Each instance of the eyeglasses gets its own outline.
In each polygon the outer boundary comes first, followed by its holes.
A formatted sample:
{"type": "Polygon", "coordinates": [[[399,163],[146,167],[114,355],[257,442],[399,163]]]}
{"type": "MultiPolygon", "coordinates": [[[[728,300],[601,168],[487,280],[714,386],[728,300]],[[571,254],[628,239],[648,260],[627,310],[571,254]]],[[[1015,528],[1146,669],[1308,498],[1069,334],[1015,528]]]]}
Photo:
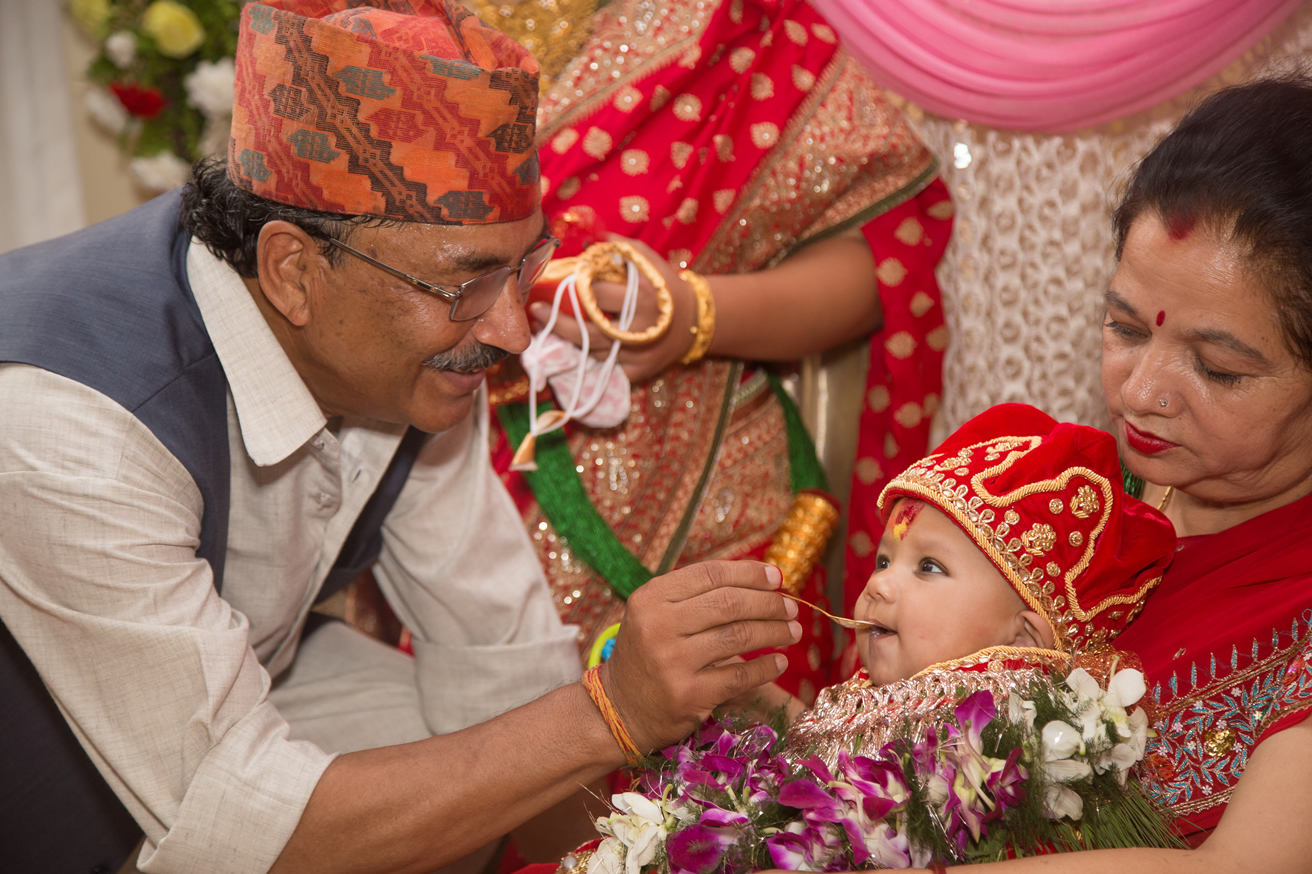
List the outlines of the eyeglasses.
{"type": "Polygon", "coordinates": [[[540,278],[560,243],[555,237],[549,236],[535,245],[523,258],[518,265],[505,265],[474,277],[456,286],[445,286],[428,283],[381,262],[335,239],[329,238],[331,244],[392,275],[421,289],[452,301],[449,317],[452,321],[472,320],[487,312],[496,301],[512,274],[518,273],[518,285],[520,289],[528,289],[540,278]]]}

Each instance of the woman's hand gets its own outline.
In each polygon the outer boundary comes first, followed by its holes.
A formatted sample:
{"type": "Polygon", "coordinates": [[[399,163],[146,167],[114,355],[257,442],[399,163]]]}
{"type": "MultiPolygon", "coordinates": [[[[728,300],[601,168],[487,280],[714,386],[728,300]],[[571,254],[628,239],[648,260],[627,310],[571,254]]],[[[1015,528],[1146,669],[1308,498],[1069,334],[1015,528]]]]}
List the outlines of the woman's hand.
{"type": "MultiPolygon", "coordinates": [[[[621,344],[618,361],[631,381],[638,382],[650,379],[680,360],[691,346],[693,339],[691,329],[696,321],[697,303],[691,286],[678,277],[678,269],[657,254],[647,245],[637,240],[611,235],[609,239],[630,244],[648,259],[665,280],[673,299],[674,311],[669,330],[648,344],[621,344]]],[[[639,332],[656,324],[659,313],[656,290],[645,276],[640,274],[637,307],[630,331],[639,332]]],[[[625,287],[622,283],[594,282],[592,287],[599,307],[615,321],[624,301],[625,287]]],[[[580,347],[582,338],[579,321],[573,316],[567,297],[562,304],[553,333],[580,347]]],[[[584,323],[589,335],[590,355],[603,360],[609,353],[613,341],[585,316],[584,323]]],[[[535,332],[541,330],[550,316],[550,304],[539,302],[528,307],[535,332]]]]}
{"type": "MultiPolygon", "coordinates": [[[[706,277],[715,301],[716,325],[707,355],[757,361],[791,361],[825,351],[844,342],[866,336],[879,328],[882,320],[873,256],[862,232],[854,229],[805,247],[774,267],[750,273],[706,277]]],[[[612,235],[631,244],[649,258],[668,285],[675,305],[670,330],[647,345],[622,345],[618,359],[632,382],[650,379],[680,360],[692,345],[697,306],[693,289],[678,277],[678,269],[641,242],[612,235]]],[[[641,278],[639,300],[631,330],[642,330],[656,323],[658,311],[654,287],[641,278]]],[[[608,312],[618,312],[623,303],[623,284],[595,283],[594,288],[599,307],[608,312]]],[[[553,332],[577,345],[582,342],[579,324],[564,305],[553,332]]],[[[602,359],[609,352],[611,340],[588,321],[591,355],[602,359]]],[[[550,315],[550,304],[536,302],[528,309],[538,331],[550,315]]]]}

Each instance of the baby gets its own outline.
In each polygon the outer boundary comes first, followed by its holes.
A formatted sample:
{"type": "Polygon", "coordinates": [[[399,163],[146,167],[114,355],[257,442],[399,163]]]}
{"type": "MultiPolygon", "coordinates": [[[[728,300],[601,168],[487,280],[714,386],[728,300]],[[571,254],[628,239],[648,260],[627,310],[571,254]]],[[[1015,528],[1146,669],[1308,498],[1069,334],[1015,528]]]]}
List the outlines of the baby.
{"type": "Polygon", "coordinates": [[[1130,776],[1145,751],[1148,716],[1132,708],[1144,692],[1143,678],[1109,644],[1142,607],[1174,553],[1175,533],[1164,516],[1124,493],[1115,440],[1097,429],[1057,422],[1030,406],[1004,404],[969,421],[934,452],[892,480],[878,500],[884,528],[874,572],[854,610],[862,669],[849,681],[822,690],[811,710],[797,711],[784,739],[765,727],[731,719],[715,722],[655,759],[635,792],[613,796],[616,813],[597,822],[605,838],[570,857],[587,862],[587,874],[717,872],[736,874],[767,867],[821,871],[865,867],[913,867],[1107,846],[1175,846],[1169,824],[1130,776]]]}
{"type": "Polygon", "coordinates": [[[965,424],[934,452],[894,479],[881,494],[879,506],[886,526],[878,547],[876,568],[855,608],[853,617],[872,625],[855,633],[864,670],[850,681],[825,690],[791,732],[797,741],[836,751],[861,734],[861,747],[878,748],[904,719],[930,717],[939,689],[993,689],[998,695],[1031,679],[1036,672],[1066,674],[1076,653],[1084,664],[1112,666],[1110,643],[1139,610],[1173,556],[1176,536],[1165,516],[1124,493],[1115,441],[1109,434],[1089,427],[1059,423],[1030,406],[1016,404],[996,406],[965,424]]]}

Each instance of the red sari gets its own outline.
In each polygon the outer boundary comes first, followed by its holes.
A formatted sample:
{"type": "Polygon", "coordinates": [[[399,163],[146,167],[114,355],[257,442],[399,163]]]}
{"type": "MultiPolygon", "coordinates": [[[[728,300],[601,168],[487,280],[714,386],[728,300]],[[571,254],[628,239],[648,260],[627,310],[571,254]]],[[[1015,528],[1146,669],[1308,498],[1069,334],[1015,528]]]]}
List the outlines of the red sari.
{"type": "MultiPolygon", "coordinates": [[[[544,210],[550,219],[569,212],[645,242],[673,264],[706,274],[743,273],[771,267],[801,246],[847,228],[862,228],[875,252],[886,319],[902,333],[892,345],[905,368],[929,373],[932,386],[914,378],[897,387],[926,412],[925,393],[936,394],[943,335],[941,307],[932,269],[947,242],[952,209],[929,154],[881,92],[839,46],[835,34],[811,6],[800,0],[615,0],[595,16],[591,35],[544,96],[538,115],[544,210]]],[[[673,366],[649,383],[633,386],[630,420],[610,430],[571,427],[566,434],[584,494],[615,539],[652,574],[706,559],[761,557],[793,502],[783,409],[765,381],[742,362],[706,358],[690,366],[673,366]]],[[[504,472],[504,480],[519,505],[564,619],[582,627],[582,650],[622,615],[623,601],[564,536],[522,476],[504,472]]],[[[780,684],[807,701],[828,681],[832,640],[828,621],[803,609],[803,640],[791,649],[790,668],[780,684]]],[[[871,385],[880,387],[870,428],[886,429],[904,403],[886,403],[885,343],[876,340],[871,385]]],[[[493,404],[522,399],[527,381],[510,378],[492,386],[493,404]]],[[[861,489],[878,488],[886,474],[867,465],[858,469],[861,489]]],[[[801,596],[823,604],[823,574],[816,573],[801,596]]],[[[503,436],[493,455],[499,469],[506,472],[512,450],[503,436]]],[[[921,440],[897,438],[912,460],[926,448],[921,440]]]]}
{"type": "Polygon", "coordinates": [[[1183,820],[1182,832],[1200,839],[1217,825],[1254,749],[1266,738],[1309,717],[1312,705],[1312,494],[1217,534],[1182,538],[1176,558],[1141,614],[1117,640],[1117,647],[1139,654],[1152,685],[1149,694],[1159,707],[1154,727],[1160,737],[1150,740],[1144,769],[1158,781],[1157,796],[1183,820]]]}

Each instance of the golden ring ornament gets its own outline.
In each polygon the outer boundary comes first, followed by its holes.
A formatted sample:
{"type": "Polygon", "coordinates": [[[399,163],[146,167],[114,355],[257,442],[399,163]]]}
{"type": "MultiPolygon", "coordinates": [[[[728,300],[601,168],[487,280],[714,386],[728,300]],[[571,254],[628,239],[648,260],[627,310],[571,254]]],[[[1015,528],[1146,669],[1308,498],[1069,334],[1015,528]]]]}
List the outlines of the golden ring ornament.
{"type": "Polygon", "coordinates": [[[579,300],[585,312],[602,333],[612,340],[634,345],[649,343],[663,336],[671,326],[674,308],[672,296],[666,281],[654,264],[629,243],[617,240],[592,244],[579,256],[556,259],[548,263],[540,282],[557,283],[573,275],[579,300]],[[624,331],[616,328],[599,306],[592,289],[593,279],[622,283],[627,279],[624,260],[633,263],[641,275],[647,279],[656,290],[659,311],[656,323],[642,332],[624,331]]]}

